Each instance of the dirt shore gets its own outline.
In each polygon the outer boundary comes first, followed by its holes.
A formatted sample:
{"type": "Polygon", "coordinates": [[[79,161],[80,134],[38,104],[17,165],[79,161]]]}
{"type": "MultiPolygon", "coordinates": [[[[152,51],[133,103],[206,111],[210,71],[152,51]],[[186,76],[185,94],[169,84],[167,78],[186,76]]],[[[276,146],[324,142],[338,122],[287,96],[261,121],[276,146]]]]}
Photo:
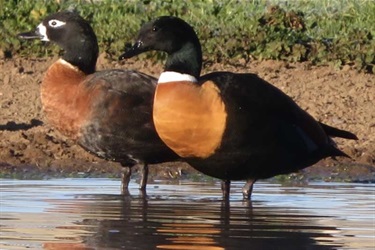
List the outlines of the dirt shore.
{"type": "MultiPolygon", "coordinates": [[[[356,141],[350,140],[335,139],[339,148],[350,155],[352,159],[325,160],[291,177],[330,180],[375,181],[375,75],[360,73],[347,66],[341,69],[336,69],[326,66],[317,67],[306,63],[288,63],[276,61],[254,61],[245,66],[213,64],[206,65],[203,73],[220,70],[256,73],[288,94],[302,107],[318,120],[330,125],[353,132],[360,138],[356,141]]],[[[39,87],[45,71],[57,58],[41,59],[32,59],[15,58],[11,59],[0,59],[0,103],[1,107],[0,122],[0,176],[5,177],[28,178],[38,178],[42,172],[44,177],[55,176],[119,176],[121,167],[117,163],[104,161],[86,152],[73,142],[65,138],[44,122],[39,96],[39,87]]],[[[108,60],[101,54],[98,63],[98,69],[113,68],[127,68],[136,69],[151,75],[158,76],[162,69],[162,64],[155,65],[146,61],[127,61],[123,63],[108,60]]],[[[151,168],[151,177],[156,178],[179,178],[191,173],[200,176],[185,163],[167,163],[155,168],[151,168]]]]}

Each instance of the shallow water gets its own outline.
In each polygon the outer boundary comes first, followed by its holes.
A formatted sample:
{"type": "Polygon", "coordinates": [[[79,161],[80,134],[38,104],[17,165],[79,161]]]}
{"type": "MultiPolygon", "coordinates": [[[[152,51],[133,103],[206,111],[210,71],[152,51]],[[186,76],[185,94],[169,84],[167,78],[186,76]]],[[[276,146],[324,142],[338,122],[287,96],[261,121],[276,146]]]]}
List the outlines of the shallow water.
{"type": "Polygon", "coordinates": [[[120,181],[110,179],[74,179],[34,180],[14,180],[2,179],[0,183],[0,219],[0,249],[235,249],[375,249],[375,184],[310,183],[306,186],[289,186],[260,182],[255,185],[252,203],[242,201],[241,190],[243,182],[232,183],[232,193],[230,203],[221,200],[219,183],[214,184],[183,181],[176,184],[167,184],[162,182],[150,183],[146,197],[140,194],[135,183],[131,183],[130,190],[131,196],[125,197],[119,194],[120,181]]]}

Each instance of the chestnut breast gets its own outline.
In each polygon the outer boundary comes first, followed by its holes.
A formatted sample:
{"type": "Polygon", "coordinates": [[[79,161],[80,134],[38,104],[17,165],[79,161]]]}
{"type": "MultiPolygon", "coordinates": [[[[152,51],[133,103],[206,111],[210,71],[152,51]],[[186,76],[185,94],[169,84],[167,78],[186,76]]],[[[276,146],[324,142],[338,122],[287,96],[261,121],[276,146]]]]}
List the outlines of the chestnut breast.
{"type": "Polygon", "coordinates": [[[75,67],[60,58],[59,60],[52,65],[50,67],[46,73],[41,86],[41,100],[44,113],[49,124],[58,129],[62,133],[72,139],[76,139],[79,135],[79,130],[89,116],[90,112],[91,104],[98,92],[94,89],[89,91],[85,88],[84,81],[88,80],[90,77],[79,70],[75,67]]]}
{"type": "Polygon", "coordinates": [[[181,157],[191,157],[206,158],[212,155],[220,147],[222,139],[226,126],[226,121],[227,115],[225,105],[220,96],[220,92],[216,85],[211,81],[206,82],[200,86],[192,82],[184,81],[178,82],[158,83],[156,90],[154,104],[153,116],[156,129],[158,134],[164,142],[169,147],[181,157]]]}

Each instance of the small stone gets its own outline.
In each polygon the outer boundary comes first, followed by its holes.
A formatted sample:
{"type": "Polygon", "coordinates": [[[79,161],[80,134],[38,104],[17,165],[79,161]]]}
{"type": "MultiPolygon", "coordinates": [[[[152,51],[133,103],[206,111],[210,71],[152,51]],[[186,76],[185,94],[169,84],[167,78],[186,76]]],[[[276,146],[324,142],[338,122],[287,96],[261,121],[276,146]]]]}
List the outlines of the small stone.
{"type": "Polygon", "coordinates": [[[345,65],[342,67],[342,71],[348,71],[352,68],[348,65],[345,65]]]}

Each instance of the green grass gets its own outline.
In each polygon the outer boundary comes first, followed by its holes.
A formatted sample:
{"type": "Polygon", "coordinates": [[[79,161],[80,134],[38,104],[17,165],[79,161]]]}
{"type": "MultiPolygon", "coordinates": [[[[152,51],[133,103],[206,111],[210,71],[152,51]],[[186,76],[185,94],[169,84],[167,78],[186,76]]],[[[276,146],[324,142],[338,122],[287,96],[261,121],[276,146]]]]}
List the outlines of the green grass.
{"type": "MultiPolygon", "coordinates": [[[[93,27],[97,34],[101,50],[105,52],[114,59],[123,51],[126,42],[131,42],[135,36],[142,23],[161,15],[175,15],[181,17],[195,27],[203,46],[204,57],[205,61],[233,63],[246,63],[253,59],[271,59],[291,61],[309,61],[315,64],[331,64],[338,67],[349,64],[360,70],[375,72],[375,42],[374,38],[375,26],[375,0],[305,0],[287,1],[265,0],[252,1],[224,0],[219,1],[207,0],[177,1],[173,0],[165,1],[158,0],[150,1],[117,1],[113,0],[89,1],[56,0],[52,1],[43,0],[25,1],[0,1],[0,48],[6,55],[37,56],[43,56],[50,55],[58,50],[56,46],[41,46],[40,42],[21,41],[16,37],[17,33],[33,29],[42,21],[43,17],[51,13],[73,7],[92,23],[93,27]]],[[[163,59],[165,55],[157,54],[156,60],[163,59]]]]}

